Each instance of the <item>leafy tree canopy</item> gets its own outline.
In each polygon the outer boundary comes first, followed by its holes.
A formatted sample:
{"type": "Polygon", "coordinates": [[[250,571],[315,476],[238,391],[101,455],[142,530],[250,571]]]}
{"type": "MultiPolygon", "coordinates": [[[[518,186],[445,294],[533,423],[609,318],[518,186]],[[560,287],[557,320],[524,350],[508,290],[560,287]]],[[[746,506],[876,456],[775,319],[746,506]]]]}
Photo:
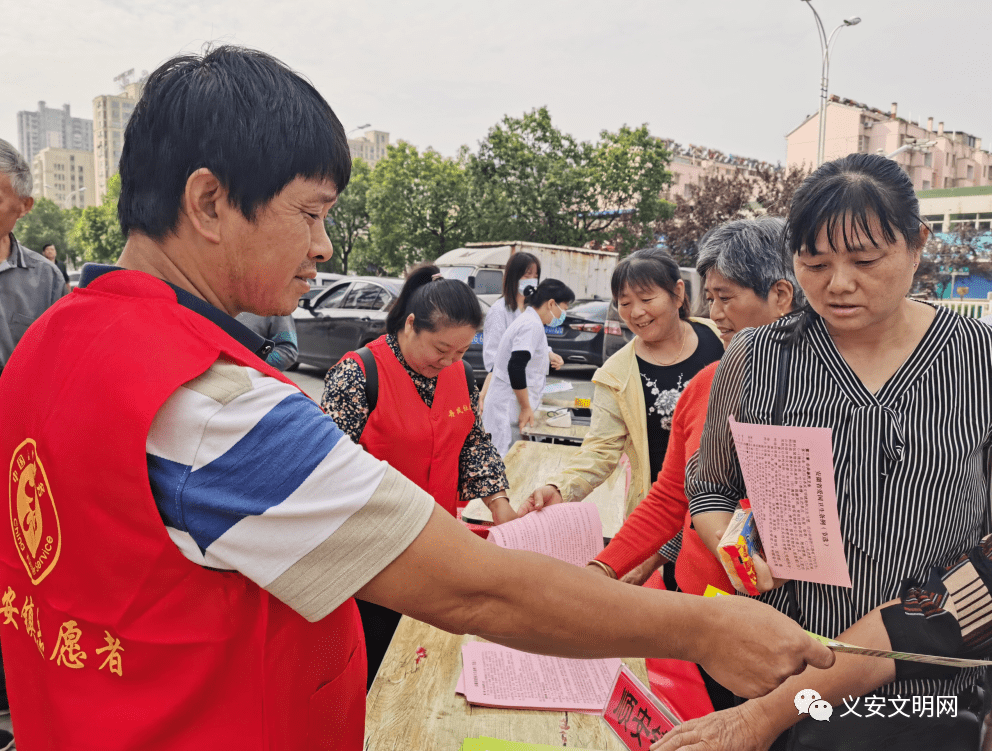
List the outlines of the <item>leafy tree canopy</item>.
{"type": "Polygon", "coordinates": [[[117,173],[108,182],[108,190],[100,205],[87,207],[80,213],[69,234],[69,242],[80,251],[82,262],[115,263],[123,250],[125,239],[121,231],[117,216],[117,206],[120,193],[120,177],[117,173]]]}
{"type": "Polygon", "coordinates": [[[659,197],[672,178],[667,169],[670,157],[662,142],[649,134],[646,124],[634,129],[624,125],[615,133],[603,130],[597,143],[580,142],[554,126],[546,106],[515,118],[508,116],[492,128],[468,164],[476,200],[487,209],[480,217],[479,231],[490,239],[518,239],[562,245],[580,246],[589,242],[618,244],[620,250],[632,248],[652,238],[652,224],[670,213],[671,207],[659,197]]]}
{"type": "Polygon", "coordinates": [[[367,203],[368,192],[371,182],[371,169],[367,162],[360,158],[355,158],[352,164],[351,178],[346,189],[339,195],[337,201],[326,218],[325,225],[335,253],[328,262],[319,264],[319,270],[328,272],[348,274],[349,260],[354,252],[359,256],[368,249],[370,220],[367,203]]]}
{"type": "Polygon", "coordinates": [[[372,172],[367,195],[367,204],[371,225],[371,245],[366,261],[391,273],[400,273],[407,267],[424,260],[431,260],[471,239],[473,206],[464,164],[464,151],[455,159],[447,159],[431,149],[421,153],[411,144],[401,141],[396,145],[389,145],[386,157],[379,161],[372,172]]]}

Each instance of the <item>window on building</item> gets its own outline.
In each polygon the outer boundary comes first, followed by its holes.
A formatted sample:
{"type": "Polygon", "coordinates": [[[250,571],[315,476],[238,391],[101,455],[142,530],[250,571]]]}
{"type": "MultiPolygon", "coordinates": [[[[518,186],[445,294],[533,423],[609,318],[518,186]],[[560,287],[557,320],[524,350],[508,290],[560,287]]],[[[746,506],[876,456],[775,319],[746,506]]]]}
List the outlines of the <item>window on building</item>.
{"type": "Polygon", "coordinates": [[[968,165],[967,168],[967,179],[972,180],[974,177],[974,166],[972,165],[968,165]]]}
{"type": "Polygon", "coordinates": [[[946,188],[950,187],[950,178],[948,177],[944,177],[943,180],[943,187],[946,188]]]}
{"type": "Polygon", "coordinates": [[[933,157],[932,152],[927,151],[924,155],[924,166],[930,168],[933,166],[933,157]]]}
{"type": "Polygon", "coordinates": [[[931,187],[931,181],[927,180],[923,180],[922,183],[922,190],[929,190],[931,187]]]}

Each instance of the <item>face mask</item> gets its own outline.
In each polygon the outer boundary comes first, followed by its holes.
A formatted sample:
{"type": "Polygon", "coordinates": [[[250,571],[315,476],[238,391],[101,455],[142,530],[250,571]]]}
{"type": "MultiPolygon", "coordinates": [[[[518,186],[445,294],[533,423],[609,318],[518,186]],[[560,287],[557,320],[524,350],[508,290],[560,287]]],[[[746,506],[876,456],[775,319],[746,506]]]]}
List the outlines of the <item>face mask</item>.
{"type": "Polygon", "coordinates": [[[559,307],[560,315],[551,321],[549,325],[555,327],[561,326],[563,324],[566,317],[566,313],[556,303],[556,307],[559,307]]]}
{"type": "Polygon", "coordinates": [[[532,289],[536,288],[537,284],[537,280],[527,278],[529,279],[521,279],[518,284],[518,292],[522,295],[526,295],[526,291],[528,288],[532,289]]]}

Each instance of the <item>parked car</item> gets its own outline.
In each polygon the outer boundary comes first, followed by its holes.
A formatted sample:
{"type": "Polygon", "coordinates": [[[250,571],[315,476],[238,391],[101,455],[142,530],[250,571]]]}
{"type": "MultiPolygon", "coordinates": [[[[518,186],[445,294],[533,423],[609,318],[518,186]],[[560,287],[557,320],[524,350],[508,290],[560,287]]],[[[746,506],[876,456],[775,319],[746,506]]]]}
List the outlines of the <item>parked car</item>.
{"type": "MultiPolygon", "coordinates": [[[[586,364],[599,366],[604,362],[603,349],[604,327],[609,304],[607,300],[594,299],[578,301],[568,308],[563,325],[558,327],[546,326],[545,329],[551,349],[562,357],[566,363],[586,364]]],[[[473,368],[479,381],[484,380],[486,374],[483,363],[482,350],[484,336],[481,330],[475,336],[465,358],[473,368]]],[[[484,314],[490,307],[485,301],[480,299],[484,314]]],[[[499,300],[494,304],[502,304],[499,300]]]]}
{"type": "Polygon", "coordinates": [[[80,284],[81,271],[68,271],[69,280],[68,284],[70,289],[74,289],[80,284]]]}
{"type": "Polygon", "coordinates": [[[388,310],[399,294],[403,284],[403,279],[375,277],[344,277],[312,299],[301,298],[298,307],[292,314],[297,332],[299,352],[297,362],[328,369],[337,363],[343,355],[372,341],[383,333],[388,310]]]}
{"type": "Polygon", "coordinates": [[[545,326],[549,345],[566,363],[585,364],[599,366],[604,362],[603,344],[605,323],[610,302],[603,299],[577,301],[567,309],[564,324],[559,327],[545,326]]]}
{"type": "MultiPolygon", "coordinates": [[[[485,379],[487,374],[484,364],[482,351],[483,337],[483,333],[480,329],[475,335],[469,348],[463,358],[473,369],[476,381],[481,386],[485,379]]],[[[491,306],[484,300],[479,298],[480,305],[483,313],[483,319],[491,306]]]]}

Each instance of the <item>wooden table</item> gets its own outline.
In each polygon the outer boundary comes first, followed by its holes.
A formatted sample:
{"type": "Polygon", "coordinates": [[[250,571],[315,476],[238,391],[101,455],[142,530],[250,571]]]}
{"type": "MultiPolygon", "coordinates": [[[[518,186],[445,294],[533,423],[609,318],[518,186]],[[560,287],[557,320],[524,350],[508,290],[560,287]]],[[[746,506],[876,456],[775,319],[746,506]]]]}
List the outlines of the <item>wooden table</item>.
{"type": "MultiPolygon", "coordinates": [[[[454,690],[462,668],[461,645],[477,637],[452,635],[414,619],[403,617],[368,695],[365,740],[365,751],[458,751],[466,737],[490,737],[506,740],[607,751],[623,751],[623,747],[599,716],[557,711],[533,711],[500,709],[472,706],[454,690]]],[[[644,660],[627,658],[626,663],[644,683],[648,683],[644,660]]]]}
{"type": "MultiPolygon", "coordinates": [[[[580,447],[525,441],[517,441],[504,458],[507,477],[510,487],[508,493],[512,508],[517,509],[533,490],[542,485],[552,476],[564,468],[578,451],[580,447]]],[[[618,466],[605,482],[595,489],[583,502],[595,503],[599,509],[605,537],[613,537],[624,521],[627,475],[625,466],[618,466]]],[[[465,507],[464,518],[492,522],[492,516],[481,500],[475,499],[465,507]]]]}
{"type": "MultiPolygon", "coordinates": [[[[404,615],[368,695],[365,741],[365,751],[457,751],[466,737],[493,737],[498,739],[607,751],[623,751],[623,747],[598,716],[558,711],[531,711],[473,707],[454,690],[462,668],[461,645],[478,637],[452,635],[404,615]]],[[[568,463],[579,447],[518,441],[505,456],[511,503],[515,508],[539,485],[568,463]]],[[[584,501],[597,504],[606,536],[612,536],[622,524],[626,483],[625,470],[619,468],[584,501]]],[[[465,509],[467,518],[492,520],[488,511],[478,498],[465,509]]],[[[624,660],[644,684],[648,684],[644,660],[636,658],[624,660]]]]}

